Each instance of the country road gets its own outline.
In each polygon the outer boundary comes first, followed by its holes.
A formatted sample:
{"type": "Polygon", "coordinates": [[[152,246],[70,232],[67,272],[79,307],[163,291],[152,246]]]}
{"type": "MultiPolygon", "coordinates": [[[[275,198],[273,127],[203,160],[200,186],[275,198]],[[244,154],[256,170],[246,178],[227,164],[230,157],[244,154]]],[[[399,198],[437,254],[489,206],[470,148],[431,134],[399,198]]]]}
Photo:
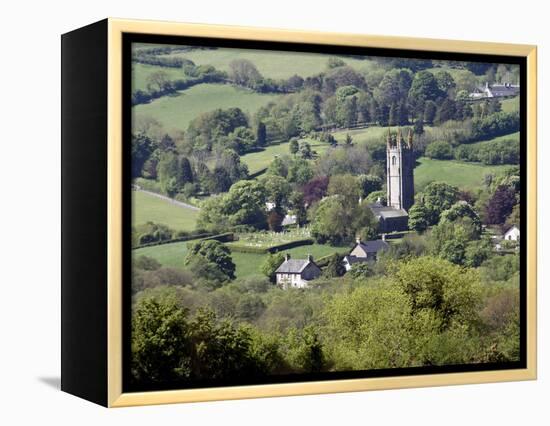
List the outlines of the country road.
{"type": "Polygon", "coordinates": [[[189,209],[194,211],[198,211],[201,210],[197,207],[190,204],[179,201],[164,195],[160,194],[150,191],[142,189],[139,185],[132,185],[132,189],[143,192],[155,197],[162,199],[171,203],[179,207],[189,209]]]}

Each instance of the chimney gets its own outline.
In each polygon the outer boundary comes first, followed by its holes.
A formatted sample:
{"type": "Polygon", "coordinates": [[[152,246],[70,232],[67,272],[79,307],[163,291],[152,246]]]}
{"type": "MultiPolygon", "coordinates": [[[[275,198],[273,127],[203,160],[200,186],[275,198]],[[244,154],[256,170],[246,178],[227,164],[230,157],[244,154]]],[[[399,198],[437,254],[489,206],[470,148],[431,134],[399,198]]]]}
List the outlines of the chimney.
{"type": "Polygon", "coordinates": [[[285,261],[289,261],[290,259],[290,255],[289,253],[285,253],[285,261]]]}
{"type": "Polygon", "coordinates": [[[386,241],[386,234],[383,233],[381,236],[382,241],[386,241]]]}
{"type": "Polygon", "coordinates": [[[361,239],[358,235],[358,237],[356,237],[356,243],[359,244],[361,243],[361,239]]]}
{"type": "Polygon", "coordinates": [[[313,256],[310,254],[307,255],[307,259],[309,262],[313,262],[313,256]]]}

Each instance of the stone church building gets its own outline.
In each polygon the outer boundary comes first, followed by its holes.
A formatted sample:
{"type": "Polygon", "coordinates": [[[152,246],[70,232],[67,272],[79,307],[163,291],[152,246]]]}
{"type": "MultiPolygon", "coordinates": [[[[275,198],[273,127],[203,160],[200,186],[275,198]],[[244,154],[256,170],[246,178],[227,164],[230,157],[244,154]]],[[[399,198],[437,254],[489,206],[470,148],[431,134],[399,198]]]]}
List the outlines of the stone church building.
{"type": "Polygon", "coordinates": [[[387,138],[387,205],[383,205],[380,201],[369,205],[369,207],[379,222],[379,226],[380,232],[385,233],[397,231],[404,231],[408,229],[408,212],[414,202],[414,178],[413,174],[415,162],[413,150],[413,140],[411,129],[405,141],[399,129],[397,134],[393,135],[389,130],[387,138]]]}

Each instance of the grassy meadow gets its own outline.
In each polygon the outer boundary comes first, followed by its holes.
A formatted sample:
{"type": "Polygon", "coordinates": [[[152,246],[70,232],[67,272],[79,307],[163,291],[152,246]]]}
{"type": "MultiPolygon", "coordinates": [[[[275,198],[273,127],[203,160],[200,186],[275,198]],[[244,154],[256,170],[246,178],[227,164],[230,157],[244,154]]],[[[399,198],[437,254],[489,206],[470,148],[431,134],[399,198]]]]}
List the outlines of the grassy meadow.
{"type": "Polygon", "coordinates": [[[141,191],[132,191],[132,221],[133,225],[139,225],[151,221],[157,223],[164,224],[175,230],[194,230],[198,214],[198,211],[184,208],[165,200],[141,191]]]}
{"type": "Polygon", "coordinates": [[[151,74],[157,72],[161,72],[165,73],[168,79],[173,80],[179,79],[181,80],[185,80],[186,76],[181,68],[177,68],[163,67],[133,62],[132,65],[132,84],[133,90],[147,90],[147,77],[151,74]]]}
{"type": "MultiPolygon", "coordinates": [[[[176,57],[188,59],[192,61],[197,65],[211,65],[220,70],[225,71],[229,71],[229,64],[236,59],[245,59],[253,62],[260,73],[265,77],[276,79],[284,79],[294,75],[298,75],[304,78],[314,75],[327,68],[327,64],[328,56],[313,53],[291,52],[269,51],[245,49],[196,49],[191,51],[177,52],[162,56],[169,57],[176,57]]],[[[339,57],[349,65],[359,70],[368,66],[370,61],[356,58],[344,57],[339,57]]]]}
{"type": "Polygon", "coordinates": [[[140,116],[149,116],[155,119],[166,129],[186,131],[189,123],[200,114],[220,108],[225,109],[233,107],[237,107],[251,114],[271,101],[277,98],[278,94],[261,94],[246,89],[224,84],[200,84],[171,96],[165,96],[155,100],[150,103],[134,106],[132,110],[135,119],[140,116]]]}
{"type": "MultiPolygon", "coordinates": [[[[133,250],[133,256],[147,256],[155,259],[164,266],[179,268],[183,268],[183,260],[187,252],[187,244],[191,241],[186,241],[141,248],[133,250]]],[[[261,275],[260,267],[268,254],[242,253],[236,251],[232,253],[232,259],[236,266],[236,277],[247,277],[257,275],[261,275]]],[[[324,244],[315,244],[297,247],[285,251],[295,258],[305,258],[309,253],[316,259],[328,255],[337,251],[344,253],[349,251],[349,247],[335,247],[324,244]]]]}
{"type": "Polygon", "coordinates": [[[484,176],[491,173],[496,173],[508,167],[507,165],[490,166],[477,163],[471,163],[452,160],[439,160],[423,157],[417,160],[419,164],[414,171],[414,176],[415,192],[421,191],[425,186],[434,181],[442,181],[465,190],[474,190],[482,186],[484,176]]]}

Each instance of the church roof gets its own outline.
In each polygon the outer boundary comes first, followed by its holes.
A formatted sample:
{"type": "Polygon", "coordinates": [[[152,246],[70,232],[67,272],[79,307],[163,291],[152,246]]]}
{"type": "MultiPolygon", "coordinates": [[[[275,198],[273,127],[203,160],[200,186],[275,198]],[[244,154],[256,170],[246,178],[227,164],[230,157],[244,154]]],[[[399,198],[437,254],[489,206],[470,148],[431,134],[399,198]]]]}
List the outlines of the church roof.
{"type": "Polygon", "coordinates": [[[407,212],[403,209],[397,209],[393,207],[389,206],[384,206],[378,203],[375,203],[368,206],[376,217],[380,218],[380,217],[385,219],[399,217],[404,217],[408,216],[407,212]]]}

